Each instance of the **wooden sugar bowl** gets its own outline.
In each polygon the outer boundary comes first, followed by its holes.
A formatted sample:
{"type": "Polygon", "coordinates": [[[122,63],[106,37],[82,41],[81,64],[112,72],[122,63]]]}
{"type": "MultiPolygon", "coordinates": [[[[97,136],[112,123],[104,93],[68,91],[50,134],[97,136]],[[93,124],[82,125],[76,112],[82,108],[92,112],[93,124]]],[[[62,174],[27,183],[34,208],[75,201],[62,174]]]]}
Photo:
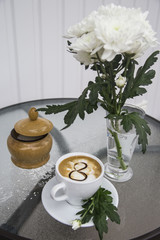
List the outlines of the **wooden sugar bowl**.
{"type": "Polygon", "coordinates": [[[36,108],[31,108],[28,113],[29,117],[30,118],[23,119],[17,122],[11,132],[7,140],[7,144],[9,151],[11,154],[11,159],[14,164],[19,167],[27,169],[35,168],[39,167],[43,165],[49,160],[50,156],[50,152],[52,145],[52,138],[50,133],[49,133],[53,127],[53,125],[49,120],[42,118],[38,117],[38,112],[36,112],[36,108]]]}

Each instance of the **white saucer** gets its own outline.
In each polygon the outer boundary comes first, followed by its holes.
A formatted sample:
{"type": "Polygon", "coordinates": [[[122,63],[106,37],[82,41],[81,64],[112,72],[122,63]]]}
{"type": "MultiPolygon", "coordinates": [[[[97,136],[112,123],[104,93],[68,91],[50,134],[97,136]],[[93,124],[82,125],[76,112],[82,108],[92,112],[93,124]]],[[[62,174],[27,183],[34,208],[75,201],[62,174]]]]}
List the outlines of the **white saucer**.
{"type": "MultiPolygon", "coordinates": [[[[79,218],[79,215],[76,215],[77,212],[81,210],[81,206],[73,206],[68,203],[65,201],[58,202],[58,201],[53,200],[51,196],[50,197],[50,192],[52,188],[57,182],[56,178],[55,177],[53,178],[47,182],[42,191],[42,202],[45,209],[49,214],[51,216],[61,223],[68,225],[72,225],[71,222],[76,219],[79,218]]],[[[119,200],[119,199],[117,191],[113,185],[110,181],[104,178],[103,179],[102,187],[108,190],[112,193],[111,195],[113,199],[113,203],[117,208],[119,200]]],[[[89,222],[82,225],[81,227],[89,227],[94,225],[92,221],[89,221],[89,222]]]]}

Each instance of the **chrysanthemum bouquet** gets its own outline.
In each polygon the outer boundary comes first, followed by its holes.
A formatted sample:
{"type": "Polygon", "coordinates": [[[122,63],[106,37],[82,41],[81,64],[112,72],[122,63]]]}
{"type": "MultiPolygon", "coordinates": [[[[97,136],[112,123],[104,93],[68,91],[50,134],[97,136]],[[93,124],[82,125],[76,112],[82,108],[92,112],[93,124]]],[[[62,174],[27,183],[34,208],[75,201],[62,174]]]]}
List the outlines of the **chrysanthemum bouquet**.
{"type": "MultiPolygon", "coordinates": [[[[107,112],[106,118],[110,119],[114,123],[112,127],[117,131],[119,131],[117,123],[118,121],[126,133],[134,127],[138,136],[138,143],[142,145],[142,152],[146,152],[147,139],[147,135],[150,134],[150,130],[146,121],[137,113],[130,113],[125,109],[124,105],[127,99],[142,95],[147,91],[145,87],[151,84],[152,80],[155,76],[155,71],[149,68],[157,61],[157,55],[160,51],[155,51],[148,57],[143,66],[138,67],[137,58],[142,56],[147,49],[156,45],[157,41],[155,37],[155,34],[146,18],[148,13],[142,13],[140,9],[129,8],[118,6],[112,4],[108,6],[101,6],[97,11],[93,11],[89,16],[85,18],[79,23],[69,28],[66,36],[68,39],[68,49],[81,64],[85,65],[85,69],[89,68],[96,72],[97,74],[95,81],[90,81],[78,99],[72,102],[62,105],[54,105],[39,109],[47,114],[56,113],[64,111],[68,111],[67,112],[64,118],[65,128],[70,126],[74,121],[78,114],[82,120],[85,118],[85,113],[89,114],[98,108],[99,105],[104,108],[107,112]]],[[[120,162],[120,166],[122,169],[126,169],[122,156],[121,151],[117,151],[120,162]]],[[[117,141],[117,147],[121,148],[116,135],[114,136],[117,141]]]]}

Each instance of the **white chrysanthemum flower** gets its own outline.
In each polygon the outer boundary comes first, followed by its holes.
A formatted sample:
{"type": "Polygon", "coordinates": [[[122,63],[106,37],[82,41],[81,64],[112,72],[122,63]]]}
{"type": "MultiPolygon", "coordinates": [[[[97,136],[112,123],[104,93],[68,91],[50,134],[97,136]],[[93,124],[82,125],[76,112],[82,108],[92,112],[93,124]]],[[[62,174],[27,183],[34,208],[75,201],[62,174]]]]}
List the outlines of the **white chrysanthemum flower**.
{"type": "Polygon", "coordinates": [[[94,10],[92,13],[87,16],[89,17],[86,17],[79,23],[69,27],[69,29],[68,29],[66,37],[69,38],[77,37],[81,37],[84,33],[88,33],[89,32],[94,31],[95,23],[95,18],[97,14],[96,10],[95,12],[94,10]]]}
{"type": "Polygon", "coordinates": [[[124,86],[126,83],[126,77],[123,77],[121,74],[118,79],[116,79],[115,83],[116,81],[116,86],[120,88],[124,87],[124,86]]]}
{"type": "Polygon", "coordinates": [[[77,61],[80,61],[78,62],[82,63],[87,66],[93,63],[94,62],[91,58],[90,54],[88,52],[80,51],[78,52],[77,53],[73,55],[77,61]]]}
{"type": "Polygon", "coordinates": [[[103,43],[104,51],[102,55],[102,60],[106,60],[111,61],[118,54],[123,53],[134,54],[134,58],[141,56],[147,48],[152,47],[156,45],[156,39],[154,36],[155,34],[150,25],[146,19],[147,15],[146,11],[145,13],[141,13],[140,9],[133,9],[117,6],[111,4],[110,6],[102,7],[98,10],[98,14],[95,23],[95,33],[97,38],[103,43]]]}
{"type": "Polygon", "coordinates": [[[97,57],[95,55],[91,56],[90,53],[82,51],[80,51],[73,55],[74,58],[81,63],[82,63],[87,66],[93,63],[94,63],[94,59],[91,58],[93,57],[97,57]]]}
{"type": "MultiPolygon", "coordinates": [[[[69,46],[73,51],[77,53],[77,60],[82,57],[82,52],[92,55],[98,52],[102,53],[100,57],[102,61],[112,61],[117,54],[132,54],[134,58],[140,57],[149,47],[154,47],[156,44],[155,32],[152,29],[149,23],[146,19],[148,14],[148,12],[142,13],[140,9],[129,8],[118,6],[111,4],[112,5],[104,6],[100,7],[97,11],[92,12],[89,16],[85,18],[79,23],[69,28],[67,33],[67,37],[75,37],[75,41],[69,46]],[[77,52],[81,52],[80,54],[77,52]]],[[[92,61],[89,62],[92,63],[92,61]]]]}
{"type": "Polygon", "coordinates": [[[81,220],[77,219],[73,221],[72,222],[72,229],[75,230],[76,230],[81,227],[81,220]]]}
{"type": "MultiPolygon", "coordinates": [[[[93,62],[97,62],[97,57],[95,53],[94,54],[94,50],[91,55],[89,52],[82,51],[78,51],[77,53],[73,55],[75,58],[77,60],[81,63],[88,66],[89,65],[95,63],[93,62]]],[[[103,49],[101,48],[98,52],[99,57],[101,58],[102,52],[103,54],[103,49]]]]}
{"type": "Polygon", "coordinates": [[[93,49],[95,53],[96,49],[98,51],[101,47],[101,43],[96,37],[94,32],[89,32],[91,33],[84,34],[73,43],[69,46],[72,49],[77,52],[80,51],[82,51],[92,53],[93,49]]]}

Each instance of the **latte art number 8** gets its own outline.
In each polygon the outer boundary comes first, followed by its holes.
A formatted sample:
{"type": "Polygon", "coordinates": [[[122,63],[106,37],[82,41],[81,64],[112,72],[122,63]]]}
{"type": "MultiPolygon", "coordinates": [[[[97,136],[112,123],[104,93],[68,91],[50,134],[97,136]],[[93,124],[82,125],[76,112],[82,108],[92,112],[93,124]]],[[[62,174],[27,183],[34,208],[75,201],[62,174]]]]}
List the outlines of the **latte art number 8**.
{"type": "Polygon", "coordinates": [[[87,182],[92,181],[101,175],[101,167],[99,163],[95,160],[89,157],[83,156],[73,156],[63,160],[59,165],[59,171],[61,175],[72,180],[77,181],[83,181],[87,182]]]}
{"type": "Polygon", "coordinates": [[[83,169],[87,168],[87,164],[83,162],[79,162],[81,163],[76,163],[74,166],[75,171],[74,169],[73,171],[69,173],[69,178],[71,178],[73,180],[84,181],[87,177],[86,173],[82,171],[83,169]]]}

